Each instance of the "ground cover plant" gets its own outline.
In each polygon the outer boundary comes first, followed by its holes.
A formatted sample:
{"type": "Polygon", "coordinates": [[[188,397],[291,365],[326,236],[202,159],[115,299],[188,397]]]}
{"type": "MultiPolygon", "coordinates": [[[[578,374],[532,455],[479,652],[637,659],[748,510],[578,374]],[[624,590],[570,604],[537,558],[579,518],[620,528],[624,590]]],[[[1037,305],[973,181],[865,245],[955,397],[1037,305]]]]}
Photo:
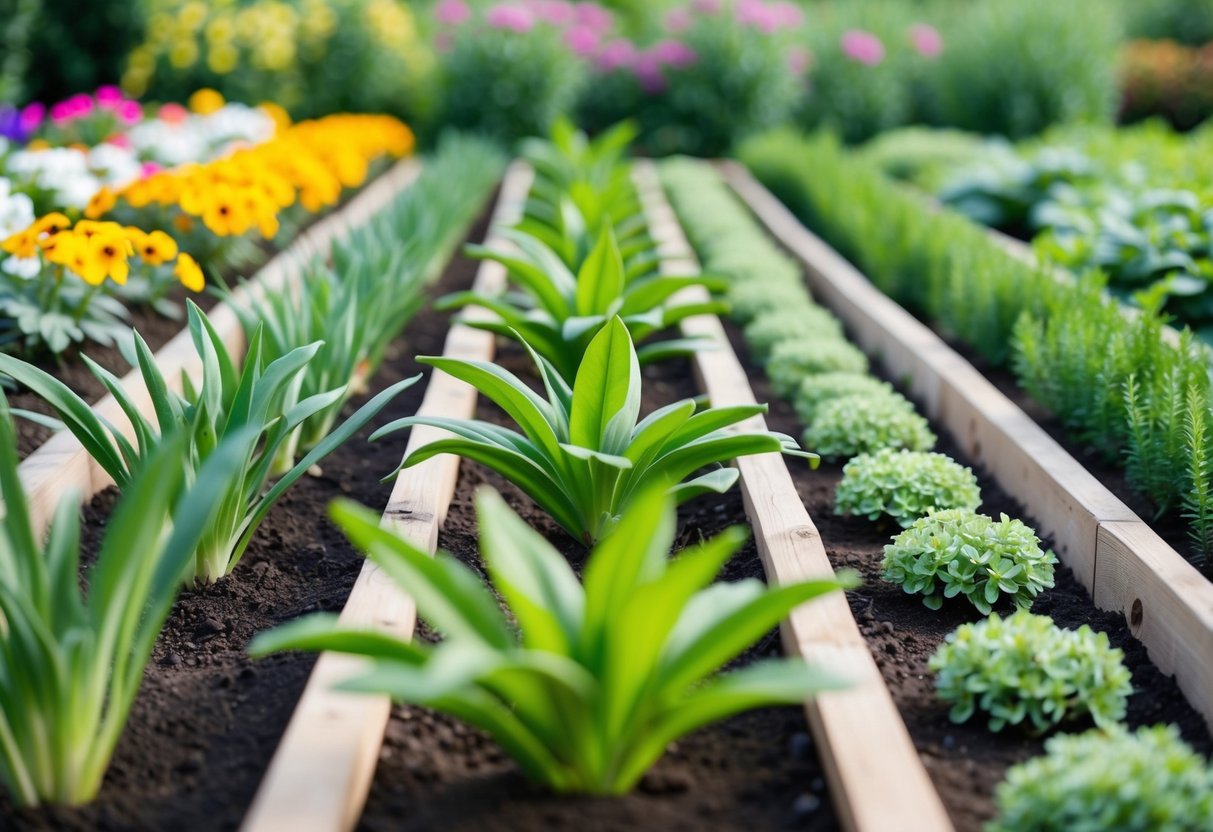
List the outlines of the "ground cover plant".
{"type": "Polygon", "coordinates": [[[974,472],[943,454],[886,448],[852,457],[843,468],[843,478],[835,493],[836,513],[861,515],[872,521],[888,516],[905,529],[934,510],[957,509],[976,510],[981,504],[980,492],[974,472]]]}
{"type": "Polygon", "coordinates": [[[590,552],[581,582],[557,550],[510,511],[498,495],[483,489],[476,499],[482,552],[491,585],[452,557],[425,553],[380,527],[378,514],[344,501],[333,505],[333,517],[360,548],[417,600],[420,613],[445,635],[437,646],[405,642],[376,632],[342,629],[331,614],[304,618],[258,637],[251,649],[257,656],[282,649],[331,650],[370,657],[373,665],[364,673],[341,683],[344,690],[380,693],[447,712],[489,733],[530,778],[556,791],[614,795],[630,791],[671,742],[705,724],[751,708],[775,704],[797,704],[818,691],[840,684],[824,671],[791,659],[764,660],[727,673],[717,672],[801,603],[847,585],[847,580],[819,580],[768,588],[757,580],[712,584],[717,572],[745,539],[745,531],[733,528],[670,559],[675,530],[674,500],[652,487],[631,503],[614,532],[590,552]],[[514,623],[508,623],[491,589],[500,596],[514,623]]]}
{"type": "Polygon", "coordinates": [[[134,442],[95,413],[87,403],[54,376],[12,356],[0,355],[0,372],[30,388],[47,401],[87,451],[123,491],[132,484],[145,460],[173,436],[182,435],[187,439],[177,444],[176,463],[186,471],[195,472],[225,443],[239,447],[242,466],[227,477],[222,486],[222,507],[198,542],[187,581],[209,583],[220,579],[236,567],[256,530],[277,500],[305,473],[352,436],[397,395],[420,378],[405,379],[372,398],[270,485],[271,472],[282,447],[301,424],[344,396],[344,385],[300,399],[298,379],[323,345],[321,341],[302,346],[273,361],[263,356],[261,331],[253,333],[241,370],[202,311],[190,304],[188,329],[203,366],[201,381],[196,388],[185,378],[183,393],[173,392],[143,339],[135,332],[130,364],[138,368],[152,402],[154,418],[143,415],[115,376],[84,357],[86,364],[118,402],[134,429],[134,442]]]}

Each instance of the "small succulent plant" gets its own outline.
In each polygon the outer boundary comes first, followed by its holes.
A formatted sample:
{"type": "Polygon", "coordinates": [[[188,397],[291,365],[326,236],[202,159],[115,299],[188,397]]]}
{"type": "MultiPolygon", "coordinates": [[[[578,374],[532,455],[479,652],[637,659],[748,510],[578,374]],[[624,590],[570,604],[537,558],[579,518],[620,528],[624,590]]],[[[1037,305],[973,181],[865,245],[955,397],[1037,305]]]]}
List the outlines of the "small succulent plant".
{"type": "Polygon", "coordinates": [[[894,393],[881,396],[862,395],[839,398],[822,404],[813,421],[804,432],[803,441],[817,453],[826,459],[846,459],[887,448],[926,451],[933,447],[937,439],[925,418],[918,414],[911,403],[899,394],[894,393]]]}
{"type": "Polygon", "coordinates": [[[1099,727],[1110,729],[1124,719],[1127,697],[1132,693],[1131,674],[1123,663],[1123,651],[1111,646],[1106,633],[1093,631],[1087,624],[1075,630],[1058,627],[1051,618],[1021,609],[1004,619],[995,612],[981,622],[964,624],[951,633],[930,659],[929,666],[935,673],[938,697],[951,704],[950,719],[961,724],[980,711],[988,715],[990,731],[998,731],[1007,725],[1025,724],[1035,732],[1044,732],[1062,723],[1089,715],[1099,727]]]}
{"type": "Polygon", "coordinates": [[[1001,515],[999,520],[964,509],[952,509],[932,513],[918,520],[884,547],[884,579],[900,586],[909,594],[922,594],[924,606],[939,610],[944,599],[964,595],[982,614],[989,614],[996,603],[1004,597],[1020,608],[1029,608],[1041,589],[1054,587],[1055,554],[1042,550],[1035,532],[1020,521],[1001,515]]]}
{"type": "Polygon", "coordinates": [[[826,373],[840,372],[865,373],[868,368],[868,360],[863,352],[847,341],[832,337],[818,338],[803,336],[798,339],[780,342],[772,349],[765,368],[774,390],[781,397],[792,398],[806,377],[826,373]]]}
{"type": "Polygon", "coordinates": [[[754,279],[732,282],[726,295],[730,305],[730,315],[733,319],[745,324],[762,314],[781,309],[803,308],[811,303],[807,292],[796,273],[795,281],[754,279]]]}
{"type": "Polygon", "coordinates": [[[957,509],[977,510],[981,503],[980,489],[973,471],[940,453],[885,449],[852,458],[843,469],[843,478],[836,491],[836,513],[862,516],[874,521],[885,515],[890,516],[905,529],[932,510],[957,509]]]}
{"type": "Polygon", "coordinates": [[[845,371],[835,371],[816,374],[803,378],[792,398],[792,402],[800,419],[806,424],[811,424],[820,406],[828,401],[847,396],[858,395],[886,395],[894,392],[891,385],[863,372],[845,371]]]}
{"type": "Polygon", "coordinates": [[[1059,735],[1045,742],[1046,753],[1011,768],[996,793],[998,815],[985,832],[1098,832],[1103,829],[1122,832],[1204,832],[1213,828],[1213,768],[1183,740],[1173,726],[1156,725],[1129,732],[1121,728],[1108,732],[1096,729],[1077,735],[1059,735]]]}
{"type": "Polygon", "coordinates": [[[815,336],[814,341],[829,338],[842,339],[842,327],[838,320],[823,308],[811,304],[790,308],[781,308],[768,311],[754,318],[744,328],[745,339],[753,355],[760,361],[764,363],[778,344],[787,341],[802,341],[809,335],[815,336]]]}

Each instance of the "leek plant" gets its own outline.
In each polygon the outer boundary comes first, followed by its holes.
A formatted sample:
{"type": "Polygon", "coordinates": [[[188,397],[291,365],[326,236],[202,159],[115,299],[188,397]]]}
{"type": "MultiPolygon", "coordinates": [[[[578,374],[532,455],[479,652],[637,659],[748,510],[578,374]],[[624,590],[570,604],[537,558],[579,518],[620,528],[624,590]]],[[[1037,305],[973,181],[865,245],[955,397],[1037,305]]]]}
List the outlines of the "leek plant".
{"type": "Polygon", "coordinates": [[[571,389],[552,365],[525,342],[546,392],[546,399],[530,389],[523,381],[494,363],[439,357],[421,357],[417,360],[468,383],[503,409],[522,432],[476,420],[415,416],[395,421],[378,430],[371,438],[419,424],[441,428],[455,435],[419,447],[402,462],[401,470],[443,453],[457,454],[490,467],[520,487],[569,534],[588,545],[606,536],[615,526],[628,503],[648,486],[663,486],[681,502],[704,493],[727,491],[738,479],[737,469],[720,467],[687,479],[703,468],[746,455],[775,452],[817,460],[817,456],[801,451],[792,437],[763,430],[742,431],[733,426],[766,411],[765,404],[698,409],[695,400],[688,399],[663,407],[640,420],[641,380],[637,354],[625,324],[617,315],[591,339],[571,389]]]}
{"type": "Polygon", "coordinates": [[[195,472],[182,465],[190,437],[179,431],[159,441],[128,479],[125,491],[107,525],[95,563],[80,577],[79,495],[66,495],[55,513],[44,545],[33,527],[19,476],[15,433],[6,398],[0,392],[0,487],[4,500],[0,534],[0,779],[16,805],[81,804],[95,798],[138,689],[154,643],[201,540],[207,535],[225,497],[225,483],[239,475],[250,429],[246,428],[221,443],[195,472]]]}
{"type": "Polygon", "coordinates": [[[0,372],[27,386],[46,401],[122,491],[130,487],[142,462],[171,434],[183,432],[189,439],[179,450],[178,461],[190,483],[205,461],[228,437],[242,448],[243,466],[222,483],[222,508],[198,543],[189,581],[211,583],[225,576],[237,565],[257,528],[275,503],[306,471],[342,445],[401,392],[421,377],[406,379],[381,392],[322,440],[299,462],[268,488],[273,461],[293,430],[343,397],[344,385],[299,399],[299,377],[316,357],[322,341],[302,346],[273,361],[265,359],[262,329],[253,333],[241,372],[203,312],[188,300],[188,328],[204,369],[199,389],[184,379],[184,396],[170,390],[147,343],[135,332],[130,363],[138,367],[153,405],[155,421],[144,416],[116,377],[83,355],[86,365],[114,397],[133,427],[134,441],[100,417],[78,395],[48,373],[11,356],[0,355],[0,372]]]}
{"type": "Polygon", "coordinates": [[[249,649],[257,656],[284,649],[329,650],[369,657],[370,667],[340,685],[345,690],[382,694],[449,713],[490,734],[529,777],[557,791],[611,795],[627,793],[675,739],[705,725],[752,708],[799,703],[818,691],[840,686],[838,680],[800,660],[758,660],[739,670],[716,674],[800,604],[851,583],[849,578],[819,580],[768,588],[759,580],[712,584],[714,577],[747,536],[735,527],[668,560],[677,525],[673,499],[650,488],[631,504],[615,533],[590,552],[582,584],[556,549],[510,510],[495,492],[483,490],[476,496],[482,552],[493,587],[486,586],[476,572],[446,554],[433,557],[380,527],[379,515],[348,501],[335,503],[330,512],[352,541],[415,599],[420,613],[446,636],[438,645],[405,642],[380,632],[340,629],[335,615],[308,616],[257,637],[249,649]],[[494,597],[494,590],[508,608],[508,619],[494,597]]]}

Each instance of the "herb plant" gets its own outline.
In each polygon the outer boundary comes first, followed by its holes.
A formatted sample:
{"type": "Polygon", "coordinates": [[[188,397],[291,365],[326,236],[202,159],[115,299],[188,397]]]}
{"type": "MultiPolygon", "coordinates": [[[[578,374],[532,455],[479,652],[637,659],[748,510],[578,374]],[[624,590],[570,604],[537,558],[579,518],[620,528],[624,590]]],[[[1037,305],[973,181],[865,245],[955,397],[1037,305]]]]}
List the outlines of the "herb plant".
{"type": "Polygon", "coordinates": [[[819,341],[831,338],[842,339],[842,326],[835,317],[825,310],[810,303],[804,307],[776,309],[756,316],[744,328],[745,339],[755,357],[762,362],[768,360],[777,346],[788,341],[801,341],[810,333],[819,341]]]}
{"type": "Polygon", "coordinates": [[[872,376],[859,372],[835,371],[816,374],[803,378],[792,397],[792,402],[801,421],[805,423],[812,423],[820,406],[831,400],[848,396],[887,395],[895,392],[891,385],[872,376]]]}
{"type": "Polygon", "coordinates": [[[766,410],[762,405],[710,408],[698,412],[694,400],[676,402],[639,419],[641,398],[639,360],[625,324],[616,316],[590,341],[571,389],[546,359],[529,350],[546,391],[546,399],[532,391],[522,380],[493,363],[424,356],[420,361],[468,383],[506,412],[521,432],[474,420],[415,416],[390,423],[371,438],[420,423],[444,429],[456,436],[429,443],[405,458],[402,469],[443,453],[455,453],[490,467],[520,487],[573,537],[589,545],[609,534],[629,502],[649,484],[663,484],[680,502],[706,492],[722,493],[737,481],[737,469],[720,467],[686,480],[698,470],[750,454],[777,452],[816,460],[816,456],[800,451],[791,437],[765,431],[733,431],[730,427],[766,410]]]}
{"type": "Polygon", "coordinates": [[[974,472],[943,454],[884,449],[854,457],[843,467],[843,477],[836,490],[836,513],[858,515],[874,521],[884,516],[890,516],[905,529],[934,510],[957,509],[976,510],[981,504],[980,492],[974,472]]]}
{"type": "Polygon", "coordinates": [[[394,698],[448,712],[489,733],[531,778],[557,791],[612,795],[628,792],[671,742],[696,728],[754,707],[795,703],[838,683],[798,660],[763,660],[718,676],[717,671],[765,634],[798,605],[844,585],[831,579],[767,588],[758,580],[710,585],[715,575],[746,538],[744,531],[734,528],[669,560],[667,554],[675,533],[674,501],[651,489],[635,500],[620,519],[618,530],[589,553],[582,585],[559,552],[509,510],[500,497],[486,489],[476,497],[482,549],[493,590],[471,569],[443,553],[434,558],[380,527],[379,515],[349,502],[334,503],[331,514],[353,542],[416,599],[420,613],[445,635],[437,646],[404,641],[375,632],[342,630],[333,615],[310,616],[259,636],[249,648],[255,656],[283,649],[330,650],[367,656],[374,662],[366,672],[341,684],[343,690],[391,694],[394,698]],[[509,618],[501,611],[493,589],[508,609],[509,618]]]}
{"type": "Polygon", "coordinates": [[[243,467],[223,482],[223,507],[199,542],[189,580],[211,583],[228,574],[239,562],[252,537],[271,507],[308,469],[337,449],[419,376],[399,382],[371,399],[267,489],[273,462],[291,433],[308,418],[322,411],[344,394],[343,386],[300,399],[297,380],[322,345],[317,341],[272,361],[265,360],[261,330],[251,338],[241,373],[204,313],[189,302],[188,328],[203,365],[202,384],[196,389],[186,380],[184,396],[171,391],[145,341],[135,332],[130,363],[139,368],[154,408],[154,422],[142,414],[116,377],[84,356],[83,361],[117,401],[133,427],[134,441],[96,415],[84,400],[48,373],[10,356],[0,355],[0,372],[29,387],[51,406],[82,445],[122,490],[129,488],[141,464],[168,436],[183,432],[189,440],[181,447],[177,464],[194,473],[228,438],[242,449],[243,467]]]}
{"type": "Polygon", "coordinates": [[[1001,515],[999,522],[965,509],[951,509],[932,513],[918,520],[884,548],[884,580],[901,586],[907,594],[922,594],[924,606],[938,610],[945,599],[962,595],[983,614],[989,614],[1000,599],[1005,598],[1021,609],[1029,608],[1040,590],[1054,586],[1055,554],[1041,549],[1035,532],[1020,521],[1001,515]]]}
{"type": "Polygon", "coordinates": [[[1061,629],[1049,618],[1021,609],[1004,619],[995,612],[981,622],[964,624],[951,633],[930,659],[929,668],[935,672],[938,697],[951,704],[950,719],[962,724],[979,711],[989,716],[989,730],[1024,724],[1037,733],[1088,715],[1100,728],[1112,728],[1125,718],[1126,699],[1132,692],[1131,675],[1123,663],[1123,652],[1110,646],[1107,635],[1084,624],[1078,630],[1061,629]]]}
{"type": "Polygon", "coordinates": [[[165,439],[143,459],[108,522],[95,563],[86,569],[82,590],[78,497],[65,496],[53,518],[44,544],[34,530],[17,469],[16,437],[6,398],[0,392],[0,486],[5,502],[0,528],[0,688],[0,780],[17,805],[82,804],[95,797],[138,690],[153,644],[200,543],[223,501],[225,481],[236,475],[244,451],[238,438],[222,444],[198,470],[189,473],[181,463],[188,438],[179,433],[165,439]]]}
{"type": "Polygon", "coordinates": [[[1174,726],[1155,725],[1131,732],[1121,729],[1109,731],[1093,730],[1077,735],[1059,735],[1046,741],[1045,754],[1012,767],[996,792],[997,817],[987,828],[988,832],[1018,832],[1029,829],[1039,832],[1099,832],[1106,829],[1121,832],[1196,832],[1213,828],[1213,768],[1183,740],[1174,726]]]}
{"type": "Polygon", "coordinates": [[[819,407],[814,419],[803,435],[803,442],[825,458],[848,458],[886,448],[924,451],[934,446],[937,438],[924,418],[916,412],[912,404],[898,393],[881,395],[862,395],[837,398],[824,403],[819,407]]]}
{"type": "Polygon", "coordinates": [[[865,354],[852,344],[840,338],[810,336],[803,333],[798,340],[781,342],[772,349],[765,370],[775,392],[784,398],[791,398],[807,377],[836,372],[865,373],[868,369],[868,360],[865,354]]]}

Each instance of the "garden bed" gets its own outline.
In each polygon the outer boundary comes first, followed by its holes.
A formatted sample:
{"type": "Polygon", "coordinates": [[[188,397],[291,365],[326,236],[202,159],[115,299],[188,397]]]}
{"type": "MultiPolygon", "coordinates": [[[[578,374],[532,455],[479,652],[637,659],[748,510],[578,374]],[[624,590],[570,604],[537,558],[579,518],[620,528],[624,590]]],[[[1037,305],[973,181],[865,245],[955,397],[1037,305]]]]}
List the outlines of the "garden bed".
{"type": "MultiPolygon", "coordinates": [[[[362,557],[327,518],[325,507],[334,497],[347,496],[369,504],[383,504],[389,487],[378,482],[403,450],[405,437],[399,434],[368,447],[365,440],[374,428],[370,425],[323,462],[321,475],[302,479],[271,513],[235,572],[215,585],[183,592],[165,626],[98,800],[86,808],[15,812],[6,797],[0,804],[0,815],[12,817],[15,829],[115,830],[184,828],[235,829],[243,816],[315,662],[311,656],[288,654],[254,664],[245,651],[249,639],[256,633],[309,611],[340,609],[362,565],[362,557]]],[[[395,344],[364,395],[346,405],[347,414],[383,388],[420,371],[414,356],[439,351],[447,326],[447,315],[430,313],[417,316],[395,344]]],[[[86,509],[89,553],[94,552],[115,497],[112,487],[96,496],[86,509]]],[[[457,256],[431,290],[438,293],[467,287],[475,264],[457,256]]],[[[379,415],[376,423],[414,413],[421,398],[421,385],[406,390],[379,415]]],[[[488,220],[483,217],[468,239],[481,240],[488,220]]]]}

